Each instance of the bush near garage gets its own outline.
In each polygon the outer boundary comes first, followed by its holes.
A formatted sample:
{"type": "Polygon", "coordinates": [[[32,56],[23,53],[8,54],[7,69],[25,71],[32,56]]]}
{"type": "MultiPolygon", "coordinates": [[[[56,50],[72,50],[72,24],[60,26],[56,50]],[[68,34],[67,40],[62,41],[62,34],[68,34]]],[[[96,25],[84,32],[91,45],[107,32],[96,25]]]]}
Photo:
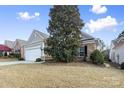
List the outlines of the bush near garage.
{"type": "Polygon", "coordinates": [[[24,61],[26,59],[22,58],[18,58],[19,61],[24,61]]]}
{"type": "Polygon", "coordinates": [[[35,62],[41,62],[42,61],[41,58],[37,58],[35,62]]]}

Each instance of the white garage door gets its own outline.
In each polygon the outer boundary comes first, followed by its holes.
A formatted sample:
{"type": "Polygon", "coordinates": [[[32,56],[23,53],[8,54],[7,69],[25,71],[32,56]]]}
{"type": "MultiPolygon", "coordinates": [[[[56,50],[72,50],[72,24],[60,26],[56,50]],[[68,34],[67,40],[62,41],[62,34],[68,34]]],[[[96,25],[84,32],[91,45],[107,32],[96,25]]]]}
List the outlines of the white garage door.
{"type": "Polygon", "coordinates": [[[34,47],[25,49],[25,60],[34,61],[37,59],[35,58],[41,58],[41,51],[40,47],[35,48],[37,47],[33,48],[34,47]]]}

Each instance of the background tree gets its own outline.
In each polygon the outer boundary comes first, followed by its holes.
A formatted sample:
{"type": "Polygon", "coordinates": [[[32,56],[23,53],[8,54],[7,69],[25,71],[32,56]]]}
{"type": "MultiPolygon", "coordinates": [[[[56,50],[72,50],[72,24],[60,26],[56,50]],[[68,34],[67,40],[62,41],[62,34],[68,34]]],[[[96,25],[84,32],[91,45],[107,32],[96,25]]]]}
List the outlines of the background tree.
{"type": "Polygon", "coordinates": [[[80,19],[80,15],[79,11],[78,6],[70,6],[65,5],[61,6],[52,6],[54,7],[50,9],[50,14],[49,12],[50,19],[49,21],[48,32],[50,35],[50,36],[47,40],[48,47],[45,49],[48,54],[52,56],[54,60],[58,61],[69,62],[73,61],[77,54],[77,48],[79,48],[80,44],[80,40],[81,30],[83,26],[84,25],[82,20],[80,19]]]}
{"type": "Polygon", "coordinates": [[[104,60],[106,61],[110,61],[109,58],[110,49],[107,45],[106,48],[102,51],[103,57],[104,55],[104,60]]]}
{"type": "Polygon", "coordinates": [[[102,52],[106,46],[105,45],[104,41],[99,38],[97,38],[97,39],[100,44],[100,51],[102,52]]]}
{"type": "Polygon", "coordinates": [[[123,31],[119,34],[118,38],[122,37],[123,35],[124,37],[124,31],[123,31]]]}

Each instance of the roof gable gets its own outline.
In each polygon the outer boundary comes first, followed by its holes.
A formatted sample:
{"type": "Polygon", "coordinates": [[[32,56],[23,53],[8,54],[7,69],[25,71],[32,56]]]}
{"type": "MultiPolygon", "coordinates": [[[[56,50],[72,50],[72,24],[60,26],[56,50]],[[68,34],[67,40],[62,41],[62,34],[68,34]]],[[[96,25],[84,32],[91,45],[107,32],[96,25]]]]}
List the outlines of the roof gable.
{"type": "Polygon", "coordinates": [[[5,40],[4,44],[9,47],[12,48],[14,47],[14,41],[6,40],[5,40]]]}
{"type": "Polygon", "coordinates": [[[111,46],[113,46],[113,48],[116,48],[123,44],[124,44],[124,37],[122,36],[121,36],[117,38],[116,39],[111,41],[111,46]]]}
{"type": "Polygon", "coordinates": [[[37,30],[34,30],[28,40],[28,44],[32,44],[31,43],[43,41],[48,38],[48,35],[45,34],[37,30]]]}
{"type": "Polygon", "coordinates": [[[81,35],[82,40],[89,39],[93,39],[94,37],[84,32],[81,32],[82,36],[81,35]]]}
{"type": "Polygon", "coordinates": [[[14,49],[19,48],[26,44],[26,41],[25,40],[17,39],[16,39],[14,43],[14,48],[16,48],[14,49]]]}
{"type": "Polygon", "coordinates": [[[37,30],[35,30],[37,34],[38,34],[45,39],[47,39],[49,36],[48,35],[37,30]]]}

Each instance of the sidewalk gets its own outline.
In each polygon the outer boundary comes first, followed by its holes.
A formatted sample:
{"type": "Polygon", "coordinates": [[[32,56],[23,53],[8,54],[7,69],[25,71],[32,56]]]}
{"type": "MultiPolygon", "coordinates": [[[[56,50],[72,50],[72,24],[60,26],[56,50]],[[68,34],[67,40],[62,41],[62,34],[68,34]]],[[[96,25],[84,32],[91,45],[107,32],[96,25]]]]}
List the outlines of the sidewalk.
{"type": "Polygon", "coordinates": [[[10,65],[23,64],[33,64],[36,63],[34,64],[39,63],[44,63],[42,62],[36,62],[24,61],[13,61],[11,62],[0,62],[0,66],[10,65]]]}

